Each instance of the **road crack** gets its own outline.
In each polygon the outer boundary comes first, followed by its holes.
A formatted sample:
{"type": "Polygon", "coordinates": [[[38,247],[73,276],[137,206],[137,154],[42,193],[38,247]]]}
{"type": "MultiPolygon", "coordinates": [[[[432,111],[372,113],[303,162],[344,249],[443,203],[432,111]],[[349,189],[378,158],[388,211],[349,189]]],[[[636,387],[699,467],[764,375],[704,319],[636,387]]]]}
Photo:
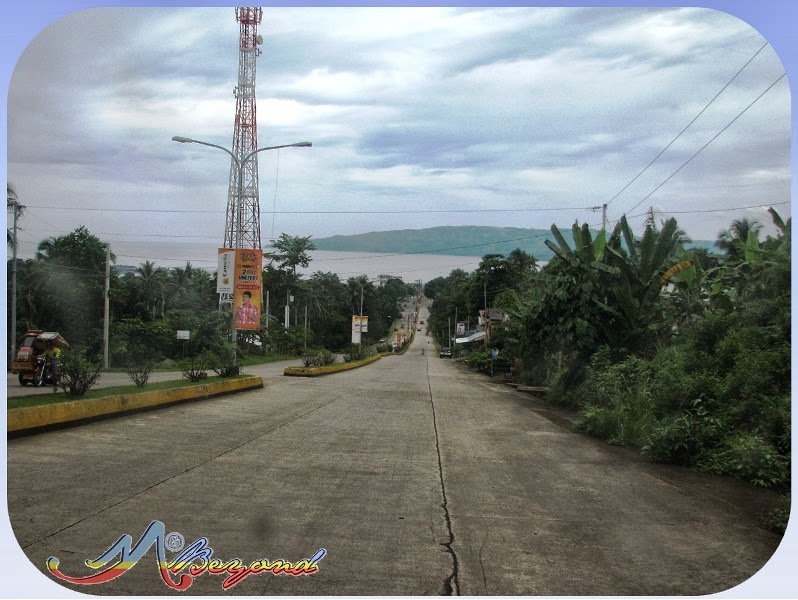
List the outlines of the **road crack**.
{"type": "Polygon", "coordinates": [[[454,542],[454,536],[449,509],[443,470],[439,435],[436,412],[431,387],[428,382],[433,422],[433,426],[435,434],[435,442],[438,464],[439,479],[441,488],[444,517],[448,537],[447,541],[441,544],[452,559],[452,566],[451,571],[446,577],[443,582],[441,595],[452,596],[460,596],[459,573],[459,561],[457,555],[453,546],[454,542]]]}

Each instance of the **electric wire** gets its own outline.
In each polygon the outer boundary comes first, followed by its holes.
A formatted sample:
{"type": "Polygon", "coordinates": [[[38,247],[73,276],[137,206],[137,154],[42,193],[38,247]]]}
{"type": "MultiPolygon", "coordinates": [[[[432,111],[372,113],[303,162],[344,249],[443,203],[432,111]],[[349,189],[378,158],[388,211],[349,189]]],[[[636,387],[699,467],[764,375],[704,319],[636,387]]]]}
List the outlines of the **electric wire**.
{"type": "Polygon", "coordinates": [[[618,192],[605,203],[608,205],[622,194],[627,189],[661,157],[687,130],[715,101],[731,84],[754,59],[769,45],[766,41],[757,51],[734,75],[682,130],[633,178],[618,192]]]}
{"type": "Polygon", "coordinates": [[[744,114],[760,99],[786,76],[786,73],[782,73],[780,77],[777,79],[760,94],[726,125],[680,166],[670,175],[645,196],[627,212],[631,212],[639,206],[655,193],[684,168],[688,164],[740,118],[744,114]]]}

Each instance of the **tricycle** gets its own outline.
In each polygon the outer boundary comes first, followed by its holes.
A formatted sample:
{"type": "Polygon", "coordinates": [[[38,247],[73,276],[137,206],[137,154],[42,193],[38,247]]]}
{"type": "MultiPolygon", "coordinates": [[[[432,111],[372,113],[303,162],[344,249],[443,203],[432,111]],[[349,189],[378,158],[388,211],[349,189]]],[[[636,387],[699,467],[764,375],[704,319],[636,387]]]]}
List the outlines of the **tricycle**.
{"type": "Polygon", "coordinates": [[[24,386],[30,383],[36,387],[46,384],[51,385],[57,385],[60,378],[60,357],[61,351],[69,346],[65,339],[57,332],[45,332],[41,330],[28,330],[12,364],[12,373],[18,374],[20,384],[24,386]]]}

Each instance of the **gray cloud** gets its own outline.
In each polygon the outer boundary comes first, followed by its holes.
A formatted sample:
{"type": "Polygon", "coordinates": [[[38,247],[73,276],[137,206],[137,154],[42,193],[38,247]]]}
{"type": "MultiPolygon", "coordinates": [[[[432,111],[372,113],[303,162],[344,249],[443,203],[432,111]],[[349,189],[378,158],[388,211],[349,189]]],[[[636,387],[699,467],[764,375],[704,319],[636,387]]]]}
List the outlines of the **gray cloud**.
{"type": "MultiPolygon", "coordinates": [[[[258,64],[258,121],[260,146],[312,140],[314,147],[259,155],[264,240],[275,231],[316,237],[397,228],[397,220],[368,212],[402,207],[401,228],[454,224],[518,225],[547,228],[553,221],[568,227],[575,219],[596,221],[596,215],[583,209],[609,201],[678,134],[765,41],[753,28],[722,12],[702,9],[511,9],[266,8],[261,29],[264,42],[258,64]],[[467,210],[482,207],[530,207],[529,214],[422,213],[431,207],[467,210]],[[333,206],[363,211],[359,216],[295,215],[284,211],[323,211],[333,206]]],[[[230,157],[207,148],[173,144],[171,135],[185,135],[229,146],[234,120],[238,30],[232,9],[108,8],[76,12],[43,30],[21,56],[9,88],[8,169],[22,201],[31,205],[28,236],[43,238],[86,224],[94,231],[120,236],[169,231],[211,240],[222,233],[230,157]],[[150,213],[110,212],[136,206],[152,209],[150,213]],[[54,205],[74,209],[42,212],[36,207],[54,205]],[[194,209],[195,214],[164,211],[194,209]]],[[[711,239],[739,213],[681,214],[699,206],[720,209],[789,200],[790,96],[784,79],[634,212],[656,205],[663,214],[671,210],[691,237],[711,239]]],[[[609,205],[612,219],[631,209],[731,121],[784,71],[781,62],[769,46],[655,165],[609,205]]]]}

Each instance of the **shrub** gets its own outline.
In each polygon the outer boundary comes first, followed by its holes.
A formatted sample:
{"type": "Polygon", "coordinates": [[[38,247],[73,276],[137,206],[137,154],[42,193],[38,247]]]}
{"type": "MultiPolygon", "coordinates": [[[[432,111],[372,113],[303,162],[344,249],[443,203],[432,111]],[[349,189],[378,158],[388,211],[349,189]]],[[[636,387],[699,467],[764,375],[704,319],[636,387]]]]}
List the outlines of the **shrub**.
{"type": "Polygon", "coordinates": [[[325,349],[320,350],[312,350],[305,353],[301,358],[302,362],[305,367],[314,367],[331,365],[335,363],[336,357],[333,353],[325,349]]]}
{"type": "Polygon", "coordinates": [[[492,358],[487,348],[483,346],[483,347],[469,354],[466,359],[466,364],[471,368],[483,373],[489,374],[491,371],[492,358]]]}
{"type": "Polygon", "coordinates": [[[770,530],[783,535],[785,533],[790,515],[791,499],[791,495],[787,494],[780,499],[776,508],[771,511],[765,516],[764,523],[766,527],[770,530]]]}
{"type": "Polygon", "coordinates": [[[717,443],[722,427],[721,420],[710,415],[704,406],[701,399],[695,399],[691,409],[678,414],[669,415],[663,419],[653,428],[648,444],[642,450],[657,461],[683,465],[689,465],[693,464],[701,451],[717,443]]]}
{"type": "Polygon", "coordinates": [[[208,361],[208,367],[212,369],[217,376],[224,377],[231,377],[240,374],[240,367],[235,360],[235,354],[231,351],[220,351],[222,352],[211,354],[205,354],[208,361]]]}
{"type": "Polygon", "coordinates": [[[150,362],[146,362],[146,363],[131,367],[127,369],[127,373],[136,386],[143,387],[148,383],[148,379],[151,372],[154,367],[154,363],[150,362]]]}
{"type": "Polygon", "coordinates": [[[632,388],[618,394],[611,402],[604,406],[587,405],[583,412],[583,419],[576,428],[578,431],[607,440],[610,444],[641,446],[647,441],[656,423],[651,407],[650,396],[641,388],[632,388]]]}
{"type": "Polygon", "coordinates": [[[101,366],[91,362],[87,359],[83,350],[67,350],[62,354],[61,361],[60,379],[56,388],[61,388],[68,396],[83,396],[89,389],[95,385],[100,377],[101,366]]]}
{"type": "Polygon", "coordinates": [[[344,362],[351,362],[360,360],[367,357],[368,354],[366,349],[365,349],[360,345],[351,345],[347,351],[347,352],[343,354],[343,358],[344,362]]]}
{"type": "Polygon", "coordinates": [[[189,380],[195,382],[207,377],[208,357],[205,353],[182,360],[179,364],[184,377],[189,380]]]}
{"type": "Polygon", "coordinates": [[[721,475],[729,475],[743,479],[761,487],[774,487],[787,483],[789,479],[789,460],[779,454],[773,446],[769,444],[759,436],[754,434],[742,433],[727,437],[718,448],[705,451],[697,462],[697,468],[721,475]]]}

